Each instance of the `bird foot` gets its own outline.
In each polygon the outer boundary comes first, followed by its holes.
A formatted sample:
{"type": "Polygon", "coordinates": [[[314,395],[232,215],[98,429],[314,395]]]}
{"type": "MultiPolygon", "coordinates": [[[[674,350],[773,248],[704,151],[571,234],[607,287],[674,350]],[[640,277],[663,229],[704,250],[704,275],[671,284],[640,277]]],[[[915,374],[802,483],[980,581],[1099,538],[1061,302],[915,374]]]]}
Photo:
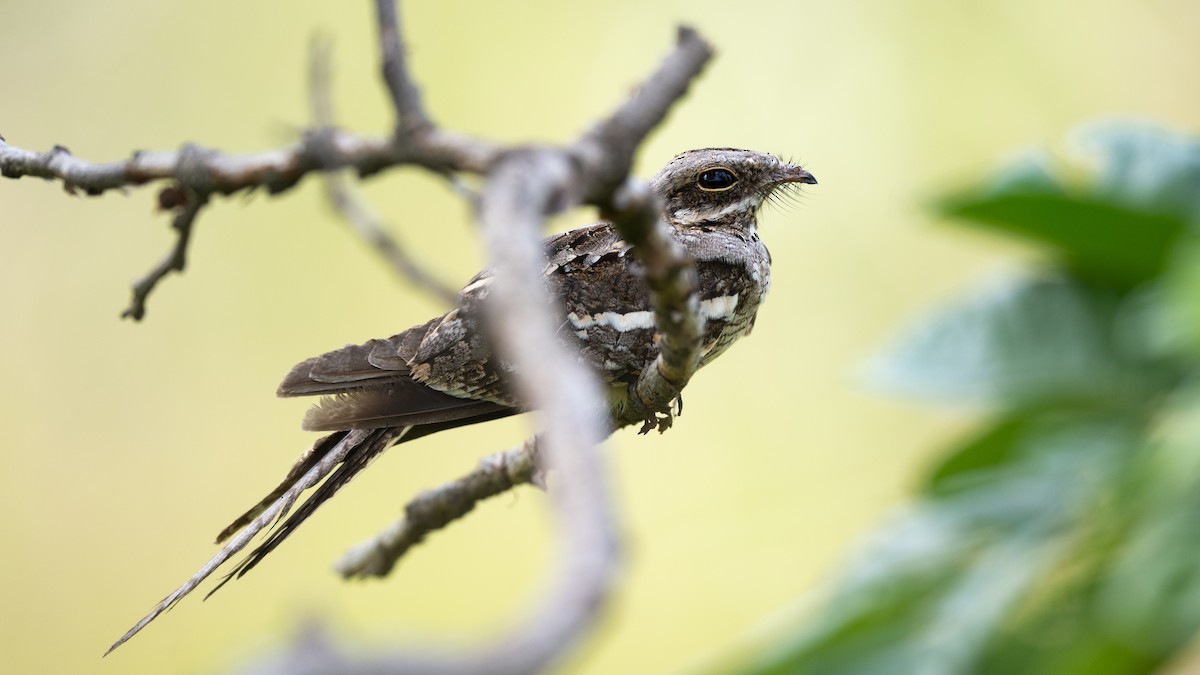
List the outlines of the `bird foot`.
{"type": "Polygon", "coordinates": [[[631,406],[643,422],[643,424],[638,433],[642,435],[648,434],[652,430],[657,429],[660,434],[671,428],[675,417],[682,415],[683,405],[681,393],[677,391],[674,399],[670,402],[665,410],[656,410],[647,405],[637,393],[635,385],[631,385],[629,399],[631,406]]]}

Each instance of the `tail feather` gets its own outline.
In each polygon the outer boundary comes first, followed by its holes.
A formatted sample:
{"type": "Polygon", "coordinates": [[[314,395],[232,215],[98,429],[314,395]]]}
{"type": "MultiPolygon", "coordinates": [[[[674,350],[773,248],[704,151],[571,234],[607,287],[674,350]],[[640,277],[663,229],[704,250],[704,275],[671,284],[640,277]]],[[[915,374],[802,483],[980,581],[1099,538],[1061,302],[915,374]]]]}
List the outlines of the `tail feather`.
{"type": "Polygon", "coordinates": [[[352,454],[364,446],[379,442],[379,437],[399,433],[397,429],[385,430],[353,430],[334,434],[327,439],[330,443],[326,453],[310,465],[303,475],[269,506],[264,509],[239,532],[228,541],[220,551],[186,582],[156,605],[151,611],[120,638],[106,651],[106,655],[130,639],[161,614],[167,611],[192,591],[218,568],[243,549],[256,535],[269,527],[283,514],[288,512],[303,492],[316,485],[352,454]]]}
{"type": "MultiPolygon", "coordinates": [[[[322,505],[365,468],[391,444],[401,442],[413,426],[400,428],[374,430],[362,441],[349,450],[339,466],[305,501],[268,535],[267,539],[234,567],[205,597],[209,597],[232,579],[241,577],[260,562],[322,505]]],[[[285,517],[285,513],[280,513],[275,519],[276,523],[285,517]]]]}
{"type": "Polygon", "coordinates": [[[231,536],[253,521],[291,488],[298,480],[331,451],[334,446],[346,435],[342,432],[327,435],[319,439],[300,457],[280,483],[257,504],[236,519],[217,536],[215,544],[222,544],[231,536]]]}
{"type": "Polygon", "coordinates": [[[257,565],[313,513],[390,445],[415,439],[439,431],[496,419],[519,413],[517,409],[489,403],[471,411],[475,415],[467,417],[427,415],[428,423],[369,429],[340,430],[319,439],[292,467],[282,482],[263,499],[223,530],[217,538],[223,548],[186,582],[165,598],[106,651],[106,655],[130,639],[156,618],[171,608],[223,565],[240,552],[260,533],[275,528],[266,539],[233,568],[208,595],[232,579],[240,577],[257,565]],[[293,511],[302,493],[315,486],[315,491],[293,511]]]}

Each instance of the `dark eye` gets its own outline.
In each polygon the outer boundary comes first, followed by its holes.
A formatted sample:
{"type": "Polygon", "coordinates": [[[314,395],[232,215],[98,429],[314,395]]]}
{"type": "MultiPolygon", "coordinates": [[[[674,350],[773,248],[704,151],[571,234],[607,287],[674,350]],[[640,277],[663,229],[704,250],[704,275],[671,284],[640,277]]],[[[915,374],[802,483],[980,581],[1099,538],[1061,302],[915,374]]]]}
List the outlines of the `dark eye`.
{"type": "Polygon", "coordinates": [[[735,174],[729,169],[721,167],[707,169],[701,173],[696,184],[703,190],[712,191],[719,191],[726,190],[732,187],[738,180],[735,174]]]}

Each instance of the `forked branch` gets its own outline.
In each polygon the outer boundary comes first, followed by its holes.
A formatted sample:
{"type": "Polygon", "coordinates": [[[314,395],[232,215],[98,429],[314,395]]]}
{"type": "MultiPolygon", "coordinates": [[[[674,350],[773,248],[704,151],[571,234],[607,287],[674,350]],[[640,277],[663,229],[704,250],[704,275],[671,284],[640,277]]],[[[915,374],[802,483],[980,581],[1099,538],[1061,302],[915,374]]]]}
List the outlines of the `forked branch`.
{"type": "MultiPolygon", "coordinates": [[[[698,330],[695,271],[659,221],[660,206],[646,185],[627,178],[636,150],[711,58],[712,50],[693,30],[681,28],[675,48],[626,102],[570,145],[505,147],[439,128],[425,110],[406,63],[401,27],[393,0],[375,0],[383,72],[398,122],[387,137],[360,135],[322,124],[291,146],[256,154],[230,155],[189,145],[176,152],[142,152],[120,162],[90,165],[61,148],[35,154],[0,142],[0,172],[11,178],[32,176],[61,181],[67,189],[93,193],[167,180],[182,198],[174,224],[180,236],[171,255],[145,281],[130,316],[141,317],[146,295],[167,272],[182,269],[188,240],[196,216],[211,196],[263,188],[274,194],[288,190],[309,173],[351,168],[363,177],[400,164],[419,166],[443,175],[473,173],[483,177],[477,212],[496,281],[487,310],[498,355],[515,366],[513,387],[536,411],[540,431],[534,454],[532,442],[509,454],[501,477],[486,465],[439,494],[455,493],[450,508],[422,508],[436,500],[426,494],[411,506],[402,532],[371,556],[360,556],[351,571],[357,574],[390,568],[400,554],[424,535],[466,513],[475,502],[551,471],[554,475],[549,492],[557,525],[560,561],[541,603],[500,637],[471,649],[436,651],[417,649],[356,661],[324,649],[316,654],[300,645],[254,672],[423,673],[532,673],[550,665],[586,632],[609,594],[620,559],[615,517],[599,446],[615,427],[642,420],[608,419],[606,398],[592,373],[555,336],[557,325],[541,275],[544,259],[539,239],[546,216],[583,204],[598,205],[632,243],[648,271],[663,348],[659,361],[644,371],[634,388],[647,411],[665,411],[697,366],[698,330]]],[[[295,495],[289,493],[257,519],[285,510],[295,495]]],[[[254,534],[247,530],[235,537],[239,541],[254,534]]]]}

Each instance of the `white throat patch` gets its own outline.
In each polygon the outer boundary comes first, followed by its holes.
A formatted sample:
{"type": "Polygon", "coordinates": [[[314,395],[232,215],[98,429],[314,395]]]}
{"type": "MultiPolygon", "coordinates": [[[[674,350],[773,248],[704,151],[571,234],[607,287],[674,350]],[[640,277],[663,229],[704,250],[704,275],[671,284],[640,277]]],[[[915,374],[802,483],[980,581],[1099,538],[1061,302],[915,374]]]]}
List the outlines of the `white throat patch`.
{"type": "Polygon", "coordinates": [[[688,225],[719,220],[731,214],[743,211],[751,212],[761,204],[763,197],[757,194],[753,194],[738,201],[720,208],[704,209],[693,209],[687,208],[675,210],[673,217],[676,222],[683,225],[688,225]]]}

